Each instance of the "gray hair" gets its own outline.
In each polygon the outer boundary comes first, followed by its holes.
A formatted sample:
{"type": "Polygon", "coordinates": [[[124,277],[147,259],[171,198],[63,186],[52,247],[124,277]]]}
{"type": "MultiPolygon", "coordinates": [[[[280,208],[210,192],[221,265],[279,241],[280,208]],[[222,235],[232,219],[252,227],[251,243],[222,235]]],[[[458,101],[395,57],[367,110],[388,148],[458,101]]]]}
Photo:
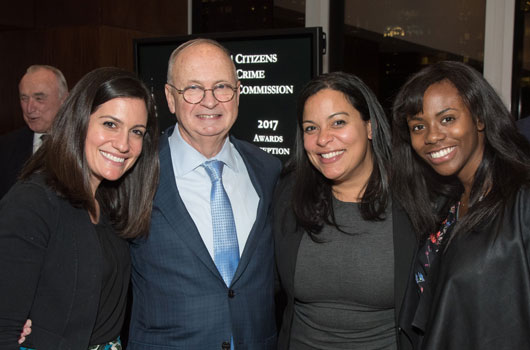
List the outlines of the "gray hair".
{"type": "Polygon", "coordinates": [[[59,93],[59,98],[63,98],[68,92],[68,86],[65,78],[63,74],[58,68],[48,65],[32,65],[27,68],[26,73],[33,73],[39,70],[43,69],[51,71],[56,77],[57,78],[59,93]]]}

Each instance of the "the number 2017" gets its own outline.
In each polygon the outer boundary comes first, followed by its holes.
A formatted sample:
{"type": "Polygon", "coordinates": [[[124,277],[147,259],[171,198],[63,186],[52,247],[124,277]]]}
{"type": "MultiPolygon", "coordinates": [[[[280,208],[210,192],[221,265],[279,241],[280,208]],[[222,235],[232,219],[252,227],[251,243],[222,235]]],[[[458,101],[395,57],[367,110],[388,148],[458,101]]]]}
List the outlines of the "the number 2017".
{"type": "Polygon", "coordinates": [[[278,120],[258,120],[258,128],[261,129],[271,129],[275,131],[278,125],[278,120]]]}

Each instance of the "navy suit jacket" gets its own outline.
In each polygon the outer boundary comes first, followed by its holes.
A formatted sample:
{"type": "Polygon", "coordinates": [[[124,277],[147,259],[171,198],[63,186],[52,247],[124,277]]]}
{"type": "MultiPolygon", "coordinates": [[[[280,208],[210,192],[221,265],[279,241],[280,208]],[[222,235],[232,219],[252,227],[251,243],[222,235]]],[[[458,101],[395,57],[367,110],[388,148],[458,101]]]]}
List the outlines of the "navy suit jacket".
{"type": "Polygon", "coordinates": [[[0,139],[0,163],[3,169],[0,173],[0,197],[1,199],[15,183],[26,161],[31,157],[33,150],[33,140],[34,132],[27,127],[22,128],[1,136],[0,139]]]}
{"type": "Polygon", "coordinates": [[[243,159],[254,187],[260,199],[256,220],[250,233],[230,287],[226,286],[178,192],[173,171],[167,134],[161,139],[160,152],[161,176],[154,203],[150,233],[147,239],[137,240],[131,244],[133,298],[128,350],[207,349],[225,349],[232,335],[236,349],[275,349],[277,334],[275,322],[274,291],[274,254],[271,227],[271,201],[275,184],[281,168],[280,161],[248,143],[231,138],[232,142],[243,159]]]}

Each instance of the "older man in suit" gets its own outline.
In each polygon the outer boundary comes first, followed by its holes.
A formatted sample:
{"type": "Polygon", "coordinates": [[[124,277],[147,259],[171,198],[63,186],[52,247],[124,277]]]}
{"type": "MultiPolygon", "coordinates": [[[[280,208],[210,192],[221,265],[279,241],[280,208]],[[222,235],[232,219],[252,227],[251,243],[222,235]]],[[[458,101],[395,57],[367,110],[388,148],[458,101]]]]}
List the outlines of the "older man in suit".
{"type": "Polygon", "coordinates": [[[19,96],[24,120],[27,126],[0,137],[0,163],[4,169],[0,174],[0,199],[6,193],[15,182],[24,164],[38,148],[42,142],[41,138],[49,129],[60,107],[68,95],[68,89],[66,81],[61,71],[53,66],[43,65],[32,65],[26,71],[19,84],[19,96]]]}
{"type": "Polygon", "coordinates": [[[276,332],[274,312],[274,264],[270,217],[271,197],[281,166],[280,161],[249,144],[228,135],[238,115],[239,87],[234,65],[226,49],[216,42],[208,39],[196,39],[179,46],[170,57],[165,92],[170,111],[176,115],[177,125],[169,130],[161,140],[160,151],[161,176],[154,204],[150,233],[147,239],[133,242],[131,246],[133,299],[128,349],[133,350],[204,349],[274,349],[276,345],[276,332]]]}

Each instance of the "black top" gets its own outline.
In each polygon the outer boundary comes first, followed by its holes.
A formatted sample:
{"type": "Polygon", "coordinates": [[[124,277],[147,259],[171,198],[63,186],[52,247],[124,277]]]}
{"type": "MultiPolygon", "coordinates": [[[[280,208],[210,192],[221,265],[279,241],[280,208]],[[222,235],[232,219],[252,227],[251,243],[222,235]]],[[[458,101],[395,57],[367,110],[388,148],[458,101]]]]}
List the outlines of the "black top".
{"type": "Polygon", "coordinates": [[[102,270],[102,285],[99,305],[94,328],[90,341],[91,345],[102,344],[116,339],[119,335],[123,324],[125,313],[127,293],[130,277],[131,264],[129,251],[127,242],[117,236],[113,228],[108,221],[103,215],[101,220],[95,227],[100,244],[103,257],[102,270]]]}
{"type": "Polygon", "coordinates": [[[421,343],[430,314],[433,296],[433,292],[436,286],[437,272],[440,265],[440,256],[443,250],[443,243],[448,240],[457,218],[458,207],[455,205],[450,208],[448,216],[442,223],[438,231],[429,235],[418,252],[414,266],[414,276],[417,286],[416,292],[419,296],[419,300],[412,324],[418,331],[419,335],[418,340],[418,347],[421,347],[421,343]]]}
{"type": "MultiPolygon", "coordinates": [[[[100,302],[101,291],[104,287],[101,282],[109,279],[103,276],[105,260],[95,227],[85,209],[73,207],[68,201],[58,195],[46,185],[42,176],[37,174],[27,181],[17,183],[0,201],[0,350],[19,350],[17,341],[26,318],[33,319],[32,332],[26,339],[25,347],[42,350],[88,349],[100,305],[104,305],[107,301],[100,302]]],[[[123,240],[121,251],[128,248],[123,240]]],[[[109,238],[121,240],[113,235],[105,235],[109,238]]],[[[122,318],[118,315],[116,323],[120,323],[122,318]]],[[[128,278],[125,274],[122,279],[128,278]]]]}
{"type": "MultiPolygon", "coordinates": [[[[429,314],[425,327],[421,350],[449,350],[472,349],[489,350],[530,349],[530,258],[530,189],[522,188],[513,197],[508,199],[505,209],[471,232],[462,233],[454,237],[439,257],[429,314]]],[[[403,307],[404,313],[403,321],[413,321],[419,299],[416,282],[411,278],[412,293],[407,292],[403,307]]],[[[409,328],[400,318],[400,322],[410,338],[417,338],[417,329],[413,327],[409,328]]]]}

